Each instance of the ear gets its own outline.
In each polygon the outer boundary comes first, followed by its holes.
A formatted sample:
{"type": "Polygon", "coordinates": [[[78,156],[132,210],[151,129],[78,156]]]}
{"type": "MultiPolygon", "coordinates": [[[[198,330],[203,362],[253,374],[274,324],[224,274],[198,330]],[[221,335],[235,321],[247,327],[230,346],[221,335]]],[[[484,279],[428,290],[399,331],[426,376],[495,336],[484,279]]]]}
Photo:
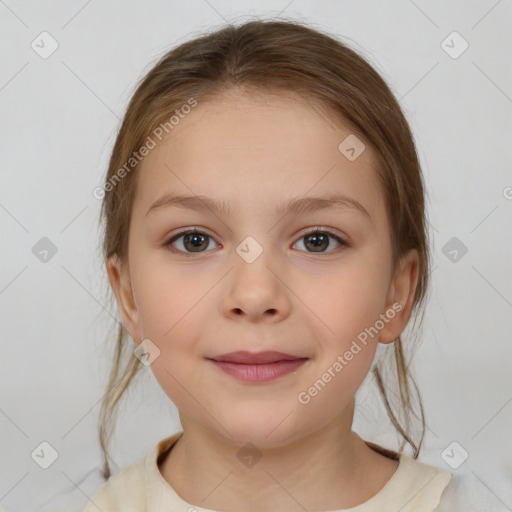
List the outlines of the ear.
{"type": "Polygon", "coordinates": [[[398,338],[405,328],[409,320],[412,311],[414,298],[418,282],[419,274],[419,264],[420,260],[418,251],[412,248],[400,261],[392,280],[387,297],[386,310],[386,317],[388,320],[379,334],[379,342],[386,344],[393,342],[398,338]]]}
{"type": "Polygon", "coordinates": [[[107,271],[110,283],[116,297],[122,320],[125,327],[129,332],[133,340],[136,344],[140,343],[141,338],[140,333],[139,317],[138,312],[134,298],[128,262],[122,263],[117,255],[112,255],[107,262],[107,271]]]}

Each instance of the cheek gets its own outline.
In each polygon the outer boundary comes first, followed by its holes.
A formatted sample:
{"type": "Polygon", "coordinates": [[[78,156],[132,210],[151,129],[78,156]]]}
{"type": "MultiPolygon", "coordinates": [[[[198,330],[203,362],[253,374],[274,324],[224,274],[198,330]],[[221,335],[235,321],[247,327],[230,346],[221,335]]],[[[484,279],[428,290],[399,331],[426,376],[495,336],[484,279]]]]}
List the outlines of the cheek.
{"type": "MultiPolygon", "coordinates": [[[[206,295],[209,288],[203,280],[186,277],[179,270],[154,265],[138,280],[134,279],[134,287],[137,294],[141,332],[143,337],[152,341],[159,349],[159,355],[151,365],[151,370],[162,389],[178,408],[190,409],[194,404],[187,390],[199,389],[201,376],[197,369],[196,353],[199,339],[201,339],[199,326],[204,325],[204,319],[199,316],[208,299],[206,295]]],[[[200,415],[202,411],[198,410],[194,413],[200,415]]]]}
{"type": "Polygon", "coordinates": [[[342,353],[350,347],[352,341],[358,337],[364,339],[367,332],[367,340],[376,344],[377,338],[373,329],[380,315],[385,309],[387,292],[389,284],[388,280],[387,263],[380,261],[376,258],[371,258],[372,254],[358,254],[357,257],[342,260],[338,266],[331,266],[328,273],[321,277],[316,286],[311,286],[311,278],[305,278],[297,294],[301,297],[306,297],[303,301],[311,310],[307,316],[315,325],[311,325],[311,332],[323,332],[324,343],[322,348],[332,356],[334,352],[342,353]]]}
{"type": "Polygon", "coordinates": [[[212,303],[215,291],[214,287],[219,278],[214,275],[194,272],[184,266],[170,265],[164,255],[158,254],[154,257],[141,258],[137,262],[135,256],[132,274],[133,286],[139,313],[140,330],[142,338],[151,340],[160,350],[160,355],[151,366],[155,375],[166,392],[179,387],[180,376],[186,376],[188,383],[193,382],[197,373],[191,366],[200,348],[198,344],[201,339],[201,326],[207,325],[206,311],[214,307],[212,303]]]}
{"type": "Polygon", "coordinates": [[[138,255],[134,256],[134,262],[132,274],[133,286],[139,313],[140,326],[143,336],[150,339],[154,338],[164,345],[173,344],[173,340],[180,339],[180,333],[191,323],[194,316],[201,308],[201,299],[213,285],[209,285],[209,281],[216,282],[212,279],[198,278],[197,273],[193,274],[183,265],[171,264],[163,248],[148,256],[138,255]]]}

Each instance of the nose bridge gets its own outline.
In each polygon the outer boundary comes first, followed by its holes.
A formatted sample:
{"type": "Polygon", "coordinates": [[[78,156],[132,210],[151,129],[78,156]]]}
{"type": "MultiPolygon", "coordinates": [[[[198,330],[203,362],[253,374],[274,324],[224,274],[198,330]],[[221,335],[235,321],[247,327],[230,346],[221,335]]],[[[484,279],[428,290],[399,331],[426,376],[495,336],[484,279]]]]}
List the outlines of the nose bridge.
{"type": "Polygon", "coordinates": [[[225,304],[229,311],[240,310],[250,317],[254,319],[270,310],[285,316],[288,302],[286,298],[285,287],[278,277],[279,271],[279,264],[276,256],[269,241],[271,237],[262,235],[248,235],[236,246],[232,256],[233,269],[230,276],[231,281],[225,304]]]}
{"type": "Polygon", "coordinates": [[[276,245],[279,241],[273,239],[277,236],[277,229],[273,229],[273,225],[275,221],[269,213],[269,210],[262,204],[262,200],[258,202],[250,196],[240,207],[239,213],[234,230],[231,234],[236,241],[234,246],[236,254],[241,258],[244,263],[250,265],[257,261],[266,260],[268,265],[271,265],[269,258],[276,245]]]}
{"type": "Polygon", "coordinates": [[[263,234],[248,235],[236,246],[233,254],[235,269],[238,278],[249,278],[250,281],[253,277],[258,280],[265,279],[273,274],[269,268],[276,266],[276,256],[273,252],[272,244],[270,242],[270,237],[263,234]]]}

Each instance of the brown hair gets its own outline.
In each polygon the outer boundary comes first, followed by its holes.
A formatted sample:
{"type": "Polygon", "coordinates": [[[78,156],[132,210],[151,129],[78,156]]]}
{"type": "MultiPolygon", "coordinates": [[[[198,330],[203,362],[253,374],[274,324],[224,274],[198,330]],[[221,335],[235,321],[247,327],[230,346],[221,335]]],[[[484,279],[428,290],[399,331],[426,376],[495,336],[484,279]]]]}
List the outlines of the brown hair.
{"type": "MultiPolygon", "coordinates": [[[[132,207],[136,186],[137,165],[132,161],[130,172],[119,173],[137,150],[142,147],[150,134],[192,98],[201,103],[236,87],[252,92],[295,94],[316,105],[339,124],[353,127],[361,138],[372,147],[377,157],[376,169],[384,193],[392,240],[394,269],[408,249],[417,249],[420,258],[419,277],[414,299],[414,313],[423,305],[427,289],[429,268],[428,236],[424,208],[424,189],[421,171],[411,131],[398,103],[384,80],[366,60],[336,38],[310,26],[291,20],[272,21],[256,20],[236,26],[230,24],[186,42],[166,53],[142,79],[130,101],[112,151],[106,179],[100,220],[104,220],[103,256],[105,260],[116,254],[122,262],[127,260],[128,236],[132,207]]],[[[402,438],[400,453],[408,442],[412,448],[414,458],[418,457],[425,431],[424,413],[419,392],[410,374],[400,337],[385,349],[394,351],[395,374],[398,384],[397,395],[383,384],[381,361],[373,367],[375,379],[391,421],[402,438]],[[412,415],[421,420],[421,435],[419,441],[414,440],[411,431],[412,415]],[[419,406],[420,417],[415,412],[411,383],[414,387],[419,406]],[[393,410],[393,397],[398,403],[398,413],[393,410]]],[[[108,446],[113,429],[113,420],[120,398],[143,366],[133,354],[133,343],[123,325],[119,324],[112,368],[102,404],[99,423],[99,438],[104,458],[103,477],[110,478],[108,446]]]]}

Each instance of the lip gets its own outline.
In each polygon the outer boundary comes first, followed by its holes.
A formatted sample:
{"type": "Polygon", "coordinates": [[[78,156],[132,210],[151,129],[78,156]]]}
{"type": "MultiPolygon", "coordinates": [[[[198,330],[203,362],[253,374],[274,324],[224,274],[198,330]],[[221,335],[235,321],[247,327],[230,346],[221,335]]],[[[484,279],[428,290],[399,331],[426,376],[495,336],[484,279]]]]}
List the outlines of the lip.
{"type": "Polygon", "coordinates": [[[238,351],[209,358],[217,367],[238,380],[249,382],[267,382],[278,378],[288,374],[296,370],[306,362],[309,358],[295,356],[290,354],[274,351],[269,351],[254,353],[243,351],[238,351]]]}
{"type": "Polygon", "coordinates": [[[246,351],[237,351],[208,358],[216,361],[243,364],[265,364],[274,363],[279,361],[305,359],[301,357],[276,351],[264,351],[253,353],[246,351]]]}

